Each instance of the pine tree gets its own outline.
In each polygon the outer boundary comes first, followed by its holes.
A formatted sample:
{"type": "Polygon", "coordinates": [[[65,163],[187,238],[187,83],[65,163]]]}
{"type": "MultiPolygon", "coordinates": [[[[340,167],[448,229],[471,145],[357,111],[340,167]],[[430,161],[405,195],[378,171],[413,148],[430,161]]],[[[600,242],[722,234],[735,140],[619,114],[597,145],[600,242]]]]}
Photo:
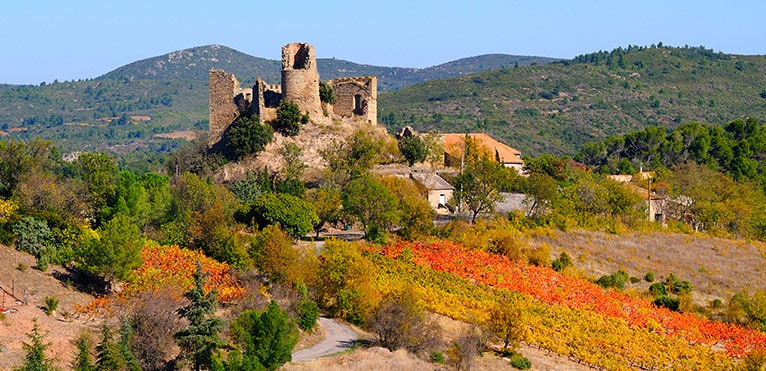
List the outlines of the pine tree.
{"type": "Polygon", "coordinates": [[[75,342],[77,350],[77,354],[71,365],[73,370],[78,371],[95,371],[96,367],[93,363],[91,351],[92,342],[87,332],[83,331],[75,342]]]}
{"type": "Polygon", "coordinates": [[[31,344],[23,343],[23,348],[26,353],[25,361],[23,366],[15,370],[19,371],[52,371],[57,369],[53,364],[54,360],[46,357],[45,352],[50,348],[50,343],[44,343],[45,336],[40,329],[36,317],[33,320],[33,328],[31,333],[27,334],[31,341],[31,344]]]}
{"type": "Polygon", "coordinates": [[[130,341],[133,331],[127,318],[123,318],[119,333],[118,348],[126,370],[133,371],[140,371],[141,368],[131,351],[130,346],[130,341]]]}
{"type": "Polygon", "coordinates": [[[123,369],[124,362],[121,356],[118,344],[114,341],[112,331],[105,321],[102,325],[102,337],[101,341],[96,348],[97,354],[97,370],[111,371],[123,369]]]}
{"type": "Polygon", "coordinates": [[[214,290],[206,294],[204,290],[206,276],[203,272],[199,263],[194,276],[194,285],[188,292],[184,293],[184,297],[190,300],[190,304],[178,310],[179,317],[187,319],[189,323],[188,327],[177,332],[173,337],[181,350],[179,357],[187,359],[192,361],[194,370],[200,371],[203,366],[210,367],[217,350],[224,345],[224,341],[217,335],[223,328],[223,320],[215,316],[216,300],[216,291],[214,290]]]}

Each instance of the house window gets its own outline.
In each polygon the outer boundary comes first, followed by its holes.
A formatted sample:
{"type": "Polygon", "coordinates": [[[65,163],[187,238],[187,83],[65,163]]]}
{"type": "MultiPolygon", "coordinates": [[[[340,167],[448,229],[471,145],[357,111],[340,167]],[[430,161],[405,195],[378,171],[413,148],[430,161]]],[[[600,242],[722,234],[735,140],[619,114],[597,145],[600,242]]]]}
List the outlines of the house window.
{"type": "Polygon", "coordinates": [[[446,195],[442,193],[442,194],[439,195],[439,204],[443,204],[446,205],[446,195]]]}

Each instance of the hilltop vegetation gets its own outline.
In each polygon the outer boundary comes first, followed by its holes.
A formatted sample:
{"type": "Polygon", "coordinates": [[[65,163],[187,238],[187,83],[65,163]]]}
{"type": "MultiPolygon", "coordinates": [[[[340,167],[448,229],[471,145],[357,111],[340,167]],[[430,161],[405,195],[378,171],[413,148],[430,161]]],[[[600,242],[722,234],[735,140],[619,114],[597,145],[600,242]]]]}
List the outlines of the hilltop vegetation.
{"type": "Polygon", "coordinates": [[[672,128],[689,121],[719,125],[745,117],[754,117],[760,120],[766,117],[766,57],[733,55],[717,53],[703,47],[667,47],[660,44],[656,46],[619,48],[609,52],[599,52],[545,65],[501,69],[448,79],[420,83],[398,91],[382,94],[379,99],[379,120],[392,130],[409,124],[422,131],[435,130],[445,132],[484,131],[529,155],[536,156],[546,153],[572,154],[584,143],[653,126],[672,128]]]}

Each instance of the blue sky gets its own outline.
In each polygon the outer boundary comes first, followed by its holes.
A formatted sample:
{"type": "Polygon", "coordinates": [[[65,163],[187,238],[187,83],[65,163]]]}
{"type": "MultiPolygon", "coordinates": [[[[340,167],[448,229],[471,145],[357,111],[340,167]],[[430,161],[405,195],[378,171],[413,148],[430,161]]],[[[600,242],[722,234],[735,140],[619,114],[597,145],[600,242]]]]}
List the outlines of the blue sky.
{"type": "Polygon", "coordinates": [[[268,0],[202,2],[190,0],[185,1],[105,0],[39,1],[1,0],[0,10],[0,83],[25,84],[93,78],[134,61],[200,45],[221,44],[254,56],[279,60],[281,46],[290,42],[309,42],[316,47],[318,57],[334,57],[364,64],[404,67],[426,67],[465,57],[493,53],[571,58],[577,55],[629,45],[649,45],[659,42],[674,46],[701,46],[735,54],[766,55],[766,27],[762,18],[766,11],[766,2],[760,0],[744,1],[559,1],[547,0],[523,1],[430,1],[409,0],[355,1],[316,0],[287,2],[268,0]]]}

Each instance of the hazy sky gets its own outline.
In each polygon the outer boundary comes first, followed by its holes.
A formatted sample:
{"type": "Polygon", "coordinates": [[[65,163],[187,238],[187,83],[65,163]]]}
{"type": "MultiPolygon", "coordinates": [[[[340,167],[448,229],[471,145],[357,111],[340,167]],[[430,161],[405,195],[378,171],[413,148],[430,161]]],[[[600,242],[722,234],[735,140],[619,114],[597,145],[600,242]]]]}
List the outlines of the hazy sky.
{"type": "Polygon", "coordinates": [[[318,57],[334,57],[364,64],[404,67],[426,67],[465,57],[491,53],[571,58],[577,55],[629,45],[649,45],[659,42],[673,46],[701,46],[735,54],[766,55],[766,1],[676,1],[672,0],[612,1],[537,0],[519,1],[470,0],[466,1],[372,0],[340,1],[329,0],[295,1],[264,0],[203,2],[199,1],[40,0],[34,1],[0,0],[0,83],[22,84],[95,78],[128,63],[182,49],[211,44],[221,44],[257,57],[280,59],[280,46],[292,42],[308,42],[316,47],[318,57]]]}

